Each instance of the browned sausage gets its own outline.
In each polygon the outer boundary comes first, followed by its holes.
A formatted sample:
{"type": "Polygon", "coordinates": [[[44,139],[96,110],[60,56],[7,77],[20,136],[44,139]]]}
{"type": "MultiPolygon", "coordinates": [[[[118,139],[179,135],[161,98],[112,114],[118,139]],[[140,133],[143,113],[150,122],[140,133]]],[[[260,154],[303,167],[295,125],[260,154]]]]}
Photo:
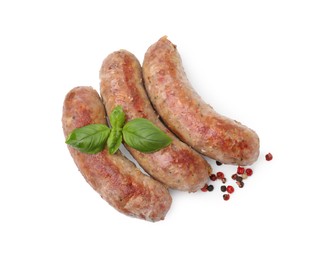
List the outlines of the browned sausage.
{"type": "Polygon", "coordinates": [[[138,162],[149,174],[169,187],[175,189],[192,192],[197,190],[204,186],[211,172],[211,168],[204,158],[192,149],[178,139],[162,124],[150,103],[144,88],[142,81],[141,67],[136,57],[128,51],[122,50],[110,54],[103,62],[100,72],[100,77],[101,81],[100,92],[108,114],[118,105],[122,106],[128,121],[135,118],[146,118],[152,122],[162,130],[168,134],[173,140],[169,146],[153,153],[143,153],[131,148],[126,145],[127,148],[138,162]]]}
{"type": "MultiPolygon", "coordinates": [[[[119,211],[127,215],[147,220],[156,221],[163,220],[170,207],[172,199],[167,189],[160,183],[149,177],[142,174],[139,169],[119,152],[111,156],[106,149],[99,153],[95,154],[88,154],[82,153],[72,147],[68,146],[70,152],[77,166],[85,179],[92,187],[96,191],[100,194],[102,198],[119,211]]],[[[64,101],[62,121],[64,133],[65,137],[76,128],[82,127],[89,124],[100,123],[105,124],[105,111],[101,100],[97,92],[90,87],[78,87],[71,90],[66,96],[64,101]]]]}
{"type": "Polygon", "coordinates": [[[259,139],[256,133],[250,129],[236,121],[223,116],[217,113],[212,107],[205,103],[192,87],[185,74],[180,56],[175,45],[170,42],[166,37],[162,37],[159,41],[149,47],[145,55],[143,65],[143,74],[146,90],[155,108],[168,127],[182,140],[203,154],[223,163],[242,165],[249,165],[257,160],[259,153],[259,139]]]}

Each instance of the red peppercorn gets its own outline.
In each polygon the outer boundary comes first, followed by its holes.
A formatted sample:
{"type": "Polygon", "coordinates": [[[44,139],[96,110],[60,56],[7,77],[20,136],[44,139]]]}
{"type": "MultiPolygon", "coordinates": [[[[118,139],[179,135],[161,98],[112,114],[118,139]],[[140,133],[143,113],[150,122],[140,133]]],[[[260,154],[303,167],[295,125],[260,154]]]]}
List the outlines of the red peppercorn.
{"type": "Polygon", "coordinates": [[[246,171],[247,176],[251,176],[253,174],[253,170],[251,168],[247,168],[246,171]]]}
{"type": "Polygon", "coordinates": [[[201,191],[204,192],[208,191],[207,187],[208,189],[208,185],[206,183],[202,189],[201,187],[201,191]]]}
{"type": "Polygon", "coordinates": [[[225,194],[224,193],[223,198],[225,201],[229,200],[230,196],[229,194],[225,194]]]}
{"type": "Polygon", "coordinates": [[[230,177],[234,180],[236,180],[237,176],[237,174],[234,174],[230,177]]]}
{"type": "Polygon", "coordinates": [[[217,176],[214,174],[212,174],[211,173],[210,178],[212,181],[216,181],[217,180],[217,176]]]}
{"type": "Polygon", "coordinates": [[[237,171],[238,174],[243,174],[245,170],[244,167],[242,167],[238,166],[237,171]]]}
{"type": "Polygon", "coordinates": [[[220,179],[224,178],[224,173],[222,172],[217,172],[216,176],[217,176],[218,179],[220,179]]]}
{"type": "Polygon", "coordinates": [[[269,153],[265,155],[265,157],[267,161],[271,161],[273,158],[272,154],[270,153],[269,153]]]}
{"type": "Polygon", "coordinates": [[[230,192],[230,194],[234,192],[234,187],[230,185],[228,185],[226,189],[229,194],[230,192]]]}

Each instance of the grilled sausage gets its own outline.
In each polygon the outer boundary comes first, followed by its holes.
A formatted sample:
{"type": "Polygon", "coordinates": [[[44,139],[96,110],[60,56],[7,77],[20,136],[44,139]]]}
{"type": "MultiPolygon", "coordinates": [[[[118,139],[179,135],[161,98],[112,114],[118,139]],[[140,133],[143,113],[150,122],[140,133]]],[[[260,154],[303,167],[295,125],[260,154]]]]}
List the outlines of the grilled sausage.
{"type": "MultiPolygon", "coordinates": [[[[88,154],[82,153],[68,145],[70,152],[76,164],[83,176],[96,192],[100,194],[102,198],[119,211],[124,214],[142,219],[153,221],[163,220],[170,207],[172,199],[166,187],[157,181],[141,173],[132,162],[127,159],[119,152],[111,156],[105,148],[101,153],[93,154],[88,154]]],[[[62,120],[64,135],[67,136],[74,129],[90,124],[98,123],[105,124],[105,111],[101,100],[97,92],[90,87],[76,87],[67,94],[64,101],[62,120]]]]}
{"type": "Polygon", "coordinates": [[[100,93],[104,102],[106,110],[109,115],[117,105],[121,105],[126,115],[127,121],[137,118],[145,118],[149,120],[170,136],[173,140],[170,145],[154,153],[143,153],[125,145],[132,155],[145,170],[149,174],[169,187],[175,189],[192,192],[196,191],[205,185],[211,171],[211,167],[202,156],[175,137],[160,121],[148,98],[142,82],[142,76],[140,63],[134,55],[129,52],[124,50],[120,50],[109,55],[103,62],[100,72],[100,81],[101,79],[100,93]]]}
{"type": "Polygon", "coordinates": [[[167,37],[162,37],[156,43],[149,47],[145,55],[143,63],[143,75],[146,89],[152,103],[158,113],[169,128],[172,131],[182,140],[201,153],[223,163],[242,165],[249,165],[256,161],[259,155],[259,139],[256,133],[250,129],[236,121],[223,116],[217,113],[212,107],[205,103],[192,87],[185,74],[182,64],[181,58],[174,44],[167,39],[167,37]]]}

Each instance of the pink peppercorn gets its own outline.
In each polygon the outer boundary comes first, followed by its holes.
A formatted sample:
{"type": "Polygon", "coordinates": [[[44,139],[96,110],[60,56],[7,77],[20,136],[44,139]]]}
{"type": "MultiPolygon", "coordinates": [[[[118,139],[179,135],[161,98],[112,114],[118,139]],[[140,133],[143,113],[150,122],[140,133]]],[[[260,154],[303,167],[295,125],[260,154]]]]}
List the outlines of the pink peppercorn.
{"type": "Polygon", "coordinates": [[[237,171],[238,174],[243,174],[245,170],[244,167],[242,167],[238,166],[237,171]]]}
{"type": "Polygon", "coordinates": [[[216,181],[217,180],[217,176],[214,174],[212,174],[211,173],[210,178],[212,181],[216,181]]]}
{"type": "Polygon", "coordinates": [[[247,176],[251,176],[253,174],[253,170],[251,168],[247,168],[246,171],[247,176]]]}
{"type": "Polygon", "coordinates": [[[202,189],[201,187],[201,191],[204,192],[208,191],[207,187],[208,189],[208,185],[206,183],[202,189]]]}
{"type": "Polygon", "coordinates": [[[230,177],[234,180],[236,180],[237,176],[237,174],[234,174],[230,177]]]}
{"type": "Polygon", "coordinates": [[[269,153],[265,155],[265,157],[267,161],[271,161],[273,158],[272,154],[270,153],[269,153]]]}
{"type": "Polygon", "coordinates": [[[232,193],[234,192],[234,187],[230,185],[228,185],[226,191],[227,189],[227,192],[231,194],[232,193]]]}
{"type": "Polygon", "coordinates": [[[216,176],[217,176],[218,179],[220,179],[224,178],[224,173],[222,172],[217,172],[216,176]]]}
{"type": "Polygon", "coordinates": [[[224,193],[223,198],[225,201],[229,200],[230,196],[229,194],[225,194],[224,193]]]}

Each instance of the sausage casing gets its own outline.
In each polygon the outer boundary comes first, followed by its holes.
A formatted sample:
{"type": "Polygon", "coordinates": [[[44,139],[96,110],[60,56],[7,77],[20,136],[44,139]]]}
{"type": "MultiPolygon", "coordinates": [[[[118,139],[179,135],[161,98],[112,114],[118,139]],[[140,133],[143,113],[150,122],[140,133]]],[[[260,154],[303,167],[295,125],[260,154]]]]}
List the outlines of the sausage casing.
{"type": "Polygon", "coordinates": [[[143,75],[146,89],[149,96],[154,107],[168,127],[172,131],[182,140],[201,153],[223,163],[242,165],[249,165],[256,161],[259,155],[259,139],[256,133],[250,129],[236,121],[223,116],[216,112],[212,107],[205,103],[199,95],[194,90],[187,78],[183,68],[181,58],[175,46],[166,37],[162,37],[159,41],[149,47],[145,55],[143,63],[143,75]]]}

